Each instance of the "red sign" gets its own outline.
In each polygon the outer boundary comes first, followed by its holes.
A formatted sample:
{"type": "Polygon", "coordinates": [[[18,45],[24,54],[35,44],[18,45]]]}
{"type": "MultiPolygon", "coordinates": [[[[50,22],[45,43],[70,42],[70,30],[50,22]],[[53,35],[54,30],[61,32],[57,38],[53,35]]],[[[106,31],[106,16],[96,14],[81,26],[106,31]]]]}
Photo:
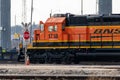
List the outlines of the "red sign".
{"type": "Polygon", "coordinates": [[[25,31],[24,34],[24,39],[26,40],[30,38],[30,35],[28,31],[25,31]]]}

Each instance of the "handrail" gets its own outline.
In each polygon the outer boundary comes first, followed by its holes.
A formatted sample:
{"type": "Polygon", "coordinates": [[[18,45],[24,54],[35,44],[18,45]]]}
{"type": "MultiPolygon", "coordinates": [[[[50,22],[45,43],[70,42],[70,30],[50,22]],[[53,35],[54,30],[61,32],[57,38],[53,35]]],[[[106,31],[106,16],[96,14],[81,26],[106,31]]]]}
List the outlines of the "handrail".
{"type": "MultiPolygon", "coordinates": [[[[69,48],[71,46],[69,42],[70,42],[70,38],[72,35],[77,35],[79,39],[78,42],[79,42],[79,49],[83,45],[81,44],[82,38],[81,38],[81,35],[85,36],[86,35],[86,33],[83,33],[83,34],[68,34],[68,42],[69,44],[68,45],[69,45],[69,48]]],[[[109,36],[105,36],[105,37],[111,37],[111,39],[108,42],[111,41],[111,43],[110,46],[112,46],[112,49],[114,47],[114,38],[116,38],[116,37],[120,37],[120,35],[115,35],[112,33],[112,34],[110,34],[109,36]]],[[[99,35],[98,38],[100,38],[99,42],[100,42],[101,49],[105,45],[103,43],[104,42],[104,37],[103,38],[104,34],[98,34],[99,35]]],[[[95,35],[94,33],[90,33],[90,34],[88,34],[89,36],[88,36],[89,38],[88,37],[89,41],[88,41],[89,43],[88,43],[89,45],[88,46],[90,46],[90,49],[93,45],[92,45],[92,40],[94,39],[90,36],[95,35]]],[[[97,34],[96,34],[97,35],[97,34]]]]}
{"type": "Polygon", "coordinates": [[[79,33],[79,50],[81,46],[80,40],[81,42],[81,35],[79,33]]]}

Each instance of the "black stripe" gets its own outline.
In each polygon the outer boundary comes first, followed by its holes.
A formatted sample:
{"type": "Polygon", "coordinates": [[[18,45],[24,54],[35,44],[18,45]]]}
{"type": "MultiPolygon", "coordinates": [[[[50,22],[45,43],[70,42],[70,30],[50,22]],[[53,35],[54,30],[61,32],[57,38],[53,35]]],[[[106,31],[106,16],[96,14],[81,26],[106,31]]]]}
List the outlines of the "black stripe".
{"type": "Polygon", "coordinates": [[[111,37],[112,38],[114,36],[91,36],[91,38],[105,38],[108,37],[106,38],[111,37]]]}
{"type": "Polygon", "coordinates": [[[50,47],[54,46],[52,47],[65,46],[120,46],[120,42],[116,41],[118,42],[39,42],[35,43],[34,41],[33,46],[34,47],[50,47]]]}

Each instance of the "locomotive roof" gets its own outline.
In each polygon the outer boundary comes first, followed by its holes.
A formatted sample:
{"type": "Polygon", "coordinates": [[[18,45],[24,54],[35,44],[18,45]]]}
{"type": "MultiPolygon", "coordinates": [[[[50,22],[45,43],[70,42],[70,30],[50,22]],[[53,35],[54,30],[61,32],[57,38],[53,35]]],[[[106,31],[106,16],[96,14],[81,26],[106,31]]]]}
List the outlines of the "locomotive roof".
{"type": "Polygon", "coordinates": [[[65,18],[72,17],[85,17],[89,18],[96,17],[120,17],[120,14],[102,14],[104,15],[95,14],[83,15],[79,15],[68,13],[64,14],[54,14],[53,17],[67,17],[65,18]]]}
{"type": "Polygon", "coordinates": [[[104,15],[75,15],[71,14],[73,15],[69,14],[70,15],[66,16],[67,24],[65,25],[70,26],[82,26],[95,25],[120,25],[120,14],[112,14],[108,15],[110,14],[106,15],[108,14],[104,15]]]}
{"type": "Polygon", "coordinates": [[[88,15],[85,17],[89,18],[100,17],[102,18],[107,17],[111,18],[109,17],[114,18],[120,18],[120,15],[88,15]]]}
{"type": "Polygon", "coordinates": [[[66,14],[57,14],[52,17],[54,18],[50,18],[45,22],[48,23],[62,23],[65,19],[66,21],[66,26],[82,26],[97,25],[120,25],[120,14],[107,14],[99,15],[95,14],[89,15],[77,15],[68,13],[66,14]]]}
{"type": "Polygon", "coordinates": [[[47,23],[63,23],[65,21],[65,17],[50,17],[52,18],[48,18],[46,22],[47,23]]]}

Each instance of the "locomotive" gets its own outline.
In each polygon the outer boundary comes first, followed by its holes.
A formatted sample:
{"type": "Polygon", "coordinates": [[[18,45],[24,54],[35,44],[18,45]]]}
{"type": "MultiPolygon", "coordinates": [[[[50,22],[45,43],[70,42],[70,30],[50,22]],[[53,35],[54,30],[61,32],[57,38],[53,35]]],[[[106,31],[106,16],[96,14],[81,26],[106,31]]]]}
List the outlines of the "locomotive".
{"type": "Polygon", "coordinates": [[[100,50],[110,50],[119,49],[120,47],[120,15],[118,14],[91,15],[77,15],[68,13],[66,14],[56,14],[53,16],[47,19],[45,23],[44,23],[41,21],[40,20],[39,29],[34,30],[34,37],[32,46],[28,46],[27,49],[27,55],[29,56],[31,63],[32,61],[36,62],[51,63],[56,62],[61,63],[66,63],[77,62],[77,58],[76,58],[78,54],[93,52],[94,52],[99,49],[100,50]]]}

